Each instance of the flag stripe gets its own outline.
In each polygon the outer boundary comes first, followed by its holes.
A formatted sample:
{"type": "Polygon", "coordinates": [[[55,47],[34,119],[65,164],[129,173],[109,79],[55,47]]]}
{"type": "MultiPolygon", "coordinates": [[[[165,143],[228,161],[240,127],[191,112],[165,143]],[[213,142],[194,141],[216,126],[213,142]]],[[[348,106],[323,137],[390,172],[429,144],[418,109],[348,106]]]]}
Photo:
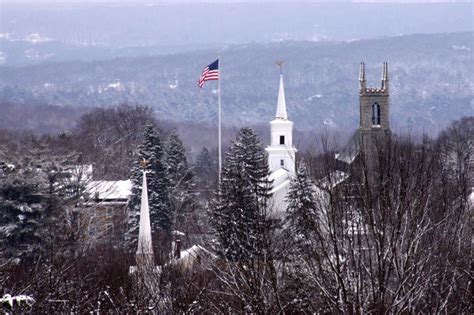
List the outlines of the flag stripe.
{"type": "Polygon", "coordinates": [[[218,59],[212,63],[204,68],[198,82],[198,85],[201,89],[203,87],[205,82],[207,81],[214,80],[219,80],[219,78],[218,59]]]}

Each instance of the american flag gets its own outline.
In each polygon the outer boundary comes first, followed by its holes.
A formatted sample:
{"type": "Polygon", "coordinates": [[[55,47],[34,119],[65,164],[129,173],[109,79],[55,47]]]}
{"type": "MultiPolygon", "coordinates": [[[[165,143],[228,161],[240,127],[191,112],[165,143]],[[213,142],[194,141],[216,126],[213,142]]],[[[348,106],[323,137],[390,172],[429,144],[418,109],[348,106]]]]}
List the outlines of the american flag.
{"type": "Polygon", "coordinates": [[[219,63],[219,58],[212,63],[205,67],[202,72],[201,76],[198,82],[198,85],[201,89],[204,85],[205,80],[206,81],[213,80],[219,80],[219,71],[218,67],[219,63]]]}

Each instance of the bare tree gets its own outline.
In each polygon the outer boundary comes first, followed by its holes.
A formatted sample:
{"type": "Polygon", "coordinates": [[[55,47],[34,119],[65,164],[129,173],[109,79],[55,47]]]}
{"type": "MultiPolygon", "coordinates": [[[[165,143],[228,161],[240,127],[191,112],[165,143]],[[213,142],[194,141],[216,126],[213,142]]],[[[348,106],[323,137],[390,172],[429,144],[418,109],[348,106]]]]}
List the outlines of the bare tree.
{"type": "Polygon", "coordinates": [[[416,145],[408,138],[393,138],[386,143],[378,142],[376,156],[362,156],[352,167],[351,174],[342,182],[340,172],[333,172],[328,166],[326,179],[318,182],[314,207],[320,215],[298,232],[303,234],[305,241],[297,247],[293,265],[298,267],[300,276],[304,277],[310,291],[319,293],[307,302],[316,311],[330,309],[338,312],[353,313],[374,312],[378,313],[468,311],[468,305],[462,296],[466,297],[466,284],[460,283],[460,276],[468,270],[465,254],[469,248],[467,237],[468,207],[461,201],[468,197],[462,192],[445,191],[437,185],[444,176],[440,163],[439,152],[433,142],[426,139],[421,145],[416,145]],[[440,261],[440,257],[451,258],[450,262],[440,261]],[[375,159],[374,164],[369,167],[366,162],[375,159]],[[374,181],[370,180],[370,176],[375,176],[374,181]],[[436,298],[432,297],[436,290],[436,298]]]}
{"type": "Polygon", "coordinates": [[[78,124],[77,131],[75,132],[77,140],[77,151],[82,152],[84,163],[95,163],[95,176],[99,178],[108,179],[121,179],[129,177],[130,167],[136,153],[138,144],[142,137],[145,126],[150,124],[155,125],[155,119],[152,109],[146,106],[121,104],[120,106],[107,108],[97,108],[82,116],[78,124]]]}

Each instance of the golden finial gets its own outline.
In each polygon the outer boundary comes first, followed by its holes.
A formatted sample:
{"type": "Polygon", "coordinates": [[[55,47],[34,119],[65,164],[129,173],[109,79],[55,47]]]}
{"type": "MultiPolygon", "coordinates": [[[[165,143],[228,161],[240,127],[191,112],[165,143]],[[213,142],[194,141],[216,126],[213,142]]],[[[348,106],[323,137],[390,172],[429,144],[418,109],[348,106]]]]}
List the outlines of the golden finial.
{"type": "Polygon", "coordinates": [[[282,70],[283,64],[284,63],[283,60],[278,60],[274,63],[279,67],[280,71],[280,74],[282,74],[282,70]]]}
{"type": "Polygon", "coordinates": [[[140,162],[140,166],[143,170],[144,169],[149,165],[149,161],[143,158],[140,162]]]}

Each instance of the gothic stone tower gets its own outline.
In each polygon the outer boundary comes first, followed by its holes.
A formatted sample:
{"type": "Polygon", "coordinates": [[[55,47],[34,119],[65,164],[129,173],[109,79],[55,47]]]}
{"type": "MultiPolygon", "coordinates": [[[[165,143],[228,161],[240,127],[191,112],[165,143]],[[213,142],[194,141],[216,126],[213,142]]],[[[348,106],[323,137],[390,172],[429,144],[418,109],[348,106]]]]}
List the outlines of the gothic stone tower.
{"type": "Polygon", "coordinates": [[[360,124],[359,129],[361,150],[370,174],[373,173],[377,164],[377,152],[383,148],[391,134],[389,114],[390,107],[389,98],[389,88],[388,67],[387,62],[383,62],[383,66],[381,88],[367,88],[366,84],[365,69],[364,63],[360,64],[359,85],[360,89],[359,93],[360,107],[360,124]]]}

